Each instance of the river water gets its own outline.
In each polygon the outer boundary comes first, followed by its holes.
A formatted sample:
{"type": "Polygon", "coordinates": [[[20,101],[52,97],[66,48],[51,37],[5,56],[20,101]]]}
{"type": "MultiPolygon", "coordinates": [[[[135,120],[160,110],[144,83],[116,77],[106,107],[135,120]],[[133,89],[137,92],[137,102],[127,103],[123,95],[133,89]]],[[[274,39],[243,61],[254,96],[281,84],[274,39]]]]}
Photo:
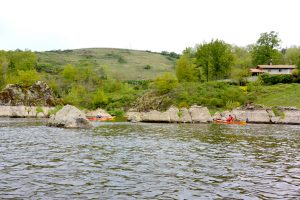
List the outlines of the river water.
{"type": "Polygon", "coordinates": [[[1,118],[0,123],[0,199],[300,199],[300,126],[270,125],[249,125],[245,126],[204,124],[134,124],[125,122],[121,123],[95,123],[96,128],[92,130],[69,130],[44,126],[46,122],[27,119],[11,119],[1,118]]]}

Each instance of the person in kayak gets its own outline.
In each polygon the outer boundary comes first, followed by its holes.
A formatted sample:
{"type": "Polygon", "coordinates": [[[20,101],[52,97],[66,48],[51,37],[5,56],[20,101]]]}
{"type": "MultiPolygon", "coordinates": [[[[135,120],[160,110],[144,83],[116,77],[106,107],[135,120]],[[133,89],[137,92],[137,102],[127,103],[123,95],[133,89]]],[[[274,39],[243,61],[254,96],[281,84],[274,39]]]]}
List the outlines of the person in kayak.
{"type": "Polygon", "coordinates": [[[226,120],[228,122],[233,122],[234,119],[232,115],[229,114],[229,115],[226,120]]]}

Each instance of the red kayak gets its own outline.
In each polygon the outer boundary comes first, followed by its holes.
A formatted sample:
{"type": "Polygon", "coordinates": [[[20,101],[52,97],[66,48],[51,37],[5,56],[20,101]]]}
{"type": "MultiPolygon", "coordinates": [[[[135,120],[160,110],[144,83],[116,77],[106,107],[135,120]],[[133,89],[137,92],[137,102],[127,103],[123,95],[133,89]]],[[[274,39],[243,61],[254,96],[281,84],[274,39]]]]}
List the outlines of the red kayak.
{"type": "Polygon", "coordinates": [[[116,117],[103,117],[99,118],[95,117],[87,117],[88,120],[93,121],[110,121],[114,119],[116,117]]]}
{"type": "Polygon", "coordinates": [[[243,125],[247,125],[247,122],[243,121],[233,121],[219,120],[214,120],[213,122],[217,124],[230,124],[243,125]]]}

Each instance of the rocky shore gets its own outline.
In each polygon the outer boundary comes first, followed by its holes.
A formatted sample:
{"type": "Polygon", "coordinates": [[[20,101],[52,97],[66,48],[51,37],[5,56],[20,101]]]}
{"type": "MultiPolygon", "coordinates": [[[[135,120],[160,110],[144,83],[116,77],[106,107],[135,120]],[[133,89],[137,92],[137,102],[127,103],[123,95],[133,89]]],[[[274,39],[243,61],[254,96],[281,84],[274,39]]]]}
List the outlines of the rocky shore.
{"type": "Polygon", "coordinates": [[[190,109],[184,108],[179,109],[172,106],[166,112],[161,112],[156,110],[152,110],[148,112],[138,112],[132,109],[127,112],[127,117],[128,121],[135,122],[151,122],[174,123],[209,123],[219,119],[226,119],[230,114],[234,116],[235,120],[240,121],[245,121],[248,123],[280,124],[300,124],[300,109],[292,107],[282,107],[270,108],[256,105],[237,108],[231,111],[225,111],[221,113],[217,113],[213,116],[210,115],[209,110],[205,107],[195,105],[189,108],[190,109]]]}
{"type": "MultiPolygon", "coordinates": [[[[276,107],[270,108],[257,105],[249,105],[220,113],[215,113],[212,117],[207,107],[195,105],[188,108],[179,108],[172,106],[167,110],[162,112],[157,110],[141,111],[130,109],[126,115],[129,122],[150,122],[173,123],[210,123],[218,119],[226,119],[230,113],[238,121],[245,121],[248,123],[283,124],[300,124],[300,109],[293,107],[276,107]]],[[[49,117],[55,105],[60,104],[59,100],[55,98],[53,92],[46,83],[39,81],[28,88],[17,85],[7,85],[0,93],[0,117],[26,117],[30,118],[49,117]]],[[[53,126],[68,127],[88,127],[91,125],[84,120],[88,116],[93,116],[97,115],[106,116],[111,116],[103,110],[99,109],[83,113],[76,108],[69,106],[65,106],[58,114],[50,119],[49,125],[53,126]]]]}
{"type": "Polygon", "coordinates": [[[21,118],[48,118],[50,115],[52,109],[53,111],[54,107],[48,107],[42,106],[44,107],[36,106],[0,106],[0,117],[4,117],[21,118]]]}

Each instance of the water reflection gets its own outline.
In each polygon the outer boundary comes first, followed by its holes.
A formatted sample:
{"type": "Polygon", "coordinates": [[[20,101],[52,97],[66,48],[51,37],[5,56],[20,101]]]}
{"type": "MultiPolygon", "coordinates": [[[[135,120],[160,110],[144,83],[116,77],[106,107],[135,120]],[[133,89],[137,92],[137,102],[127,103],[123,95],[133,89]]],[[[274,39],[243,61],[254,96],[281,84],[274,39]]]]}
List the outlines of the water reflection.
{"type": "Polygon", "coordinates": [[[300,126],[251,125],[247,126],[204,124],[132,124],[119,122],[115,123],[97,123],[94,130],[68,130],[56,128],[51,128],[29,121],[18,120],[14,123],[8,122],[0,122],[0,133],[0,198],[43,199],[47,198],[76,199],[213,199],[291,199],[299,197],[300,179],[300,126]]]}

